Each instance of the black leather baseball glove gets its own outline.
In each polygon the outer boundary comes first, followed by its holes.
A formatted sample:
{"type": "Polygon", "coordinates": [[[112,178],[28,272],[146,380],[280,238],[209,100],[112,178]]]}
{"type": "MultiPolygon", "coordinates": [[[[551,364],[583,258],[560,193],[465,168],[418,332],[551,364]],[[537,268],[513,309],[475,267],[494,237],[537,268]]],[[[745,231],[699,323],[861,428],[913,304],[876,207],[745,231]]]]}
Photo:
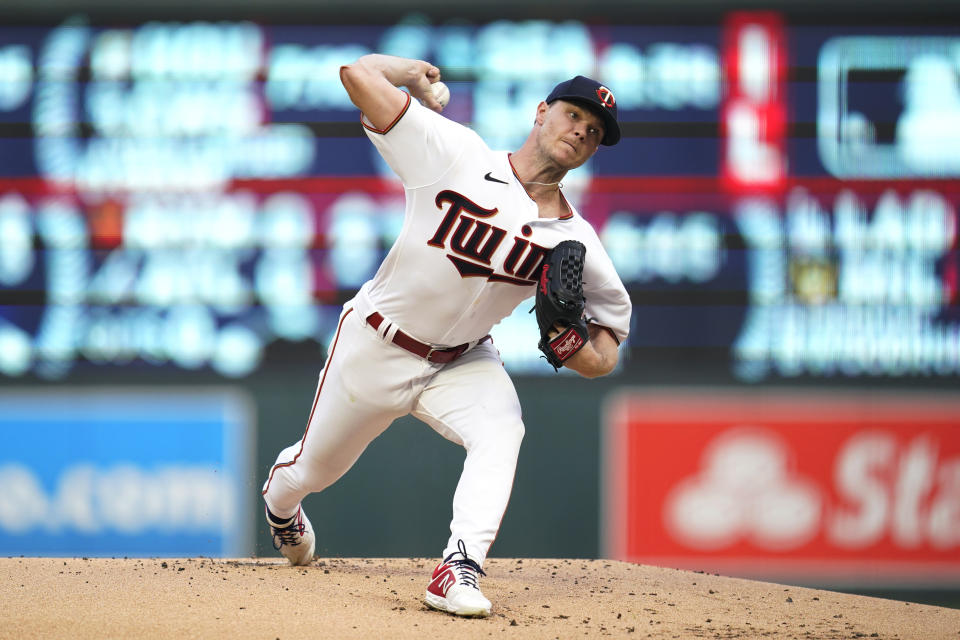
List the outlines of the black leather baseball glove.
{"type": "Polygon", "coordinates": [[[541,267],[535,302],[536,316],[541,336],[538,346],[548,361],[557,370],[588,341],[588,334],[585,316],[585,300],[583,295],[582,278],[586,247],[578,241],[564,240],[548,252],[541,267]],[[550,337],[551,331],[559,331],[558,335],[550,337]]]}

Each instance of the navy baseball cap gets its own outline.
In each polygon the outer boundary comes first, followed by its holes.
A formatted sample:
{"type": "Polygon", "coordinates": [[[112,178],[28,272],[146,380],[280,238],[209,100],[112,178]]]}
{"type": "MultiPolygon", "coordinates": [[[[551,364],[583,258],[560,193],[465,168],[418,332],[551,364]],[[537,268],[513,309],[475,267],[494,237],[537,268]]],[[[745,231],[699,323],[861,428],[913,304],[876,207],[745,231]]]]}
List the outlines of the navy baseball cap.
{"type": "Polygon", "coordinates": [[[601,117],[604,123],[605,135],[600,144],[608,146],[614,145],[620,140],[621,132],[617,117],[617,108],[615,98],[610,90],[596,81],[581,75],[560,83],[552,90],[545,101],[548,105],[559,99],[583,105],[589,108],[601,117]]]}

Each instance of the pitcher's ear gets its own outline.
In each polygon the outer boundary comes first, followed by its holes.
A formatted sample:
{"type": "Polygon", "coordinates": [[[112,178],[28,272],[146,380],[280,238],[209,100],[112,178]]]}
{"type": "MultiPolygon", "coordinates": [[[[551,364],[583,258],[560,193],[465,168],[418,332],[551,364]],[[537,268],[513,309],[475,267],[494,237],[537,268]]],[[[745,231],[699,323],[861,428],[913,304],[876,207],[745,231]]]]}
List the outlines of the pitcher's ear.
{"type": "Polygon", "coordinates": [[[542,125],[547,111],[549,109],[549,105],[545,102],[540,102],[537,109],[535,120],[536,124],[542,125]]]}

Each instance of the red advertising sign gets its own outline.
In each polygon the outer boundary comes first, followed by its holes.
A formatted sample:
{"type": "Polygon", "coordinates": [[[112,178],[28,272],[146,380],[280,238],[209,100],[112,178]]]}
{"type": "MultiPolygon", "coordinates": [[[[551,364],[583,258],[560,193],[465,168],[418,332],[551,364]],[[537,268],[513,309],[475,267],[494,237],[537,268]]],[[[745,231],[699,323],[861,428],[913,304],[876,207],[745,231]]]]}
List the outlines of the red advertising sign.
{"type": "Polygon", "coordinates": [[[858,395],[814,393],[745,393],[711,390],[681,392],[662,390],[624,393],[609,404],[604,426],[604,491],[603,540],[607,557],[641,563],[746,576],[876,584],[931,584],[960,583],[960,399],[957,395],[864,393],[858,395]]]}

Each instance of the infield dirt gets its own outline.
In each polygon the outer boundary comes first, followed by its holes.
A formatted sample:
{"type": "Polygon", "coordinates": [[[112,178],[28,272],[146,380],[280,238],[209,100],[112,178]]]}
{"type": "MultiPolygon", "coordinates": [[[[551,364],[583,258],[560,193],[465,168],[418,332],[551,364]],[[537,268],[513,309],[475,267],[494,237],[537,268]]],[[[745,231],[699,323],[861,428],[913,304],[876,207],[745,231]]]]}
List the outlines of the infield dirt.
{"type": "Polygon", "coordinates": [[[421,598],[435,559],[317,559],[308,567],[290,567],[281,559],[128,559],[0,558],[0,638],[32,639],[39,638],[219,638],[301,640],[308,638],[376,638],[380,640],[454,638],[566,639],[571,638],[775,638],[830,639],[867,638],[915,640],[960,639],[960,610],[612,561],[567,559],[488,559],[482,588],[495,607],[487,619],[462,619],[428,609],[421,598]]]}

